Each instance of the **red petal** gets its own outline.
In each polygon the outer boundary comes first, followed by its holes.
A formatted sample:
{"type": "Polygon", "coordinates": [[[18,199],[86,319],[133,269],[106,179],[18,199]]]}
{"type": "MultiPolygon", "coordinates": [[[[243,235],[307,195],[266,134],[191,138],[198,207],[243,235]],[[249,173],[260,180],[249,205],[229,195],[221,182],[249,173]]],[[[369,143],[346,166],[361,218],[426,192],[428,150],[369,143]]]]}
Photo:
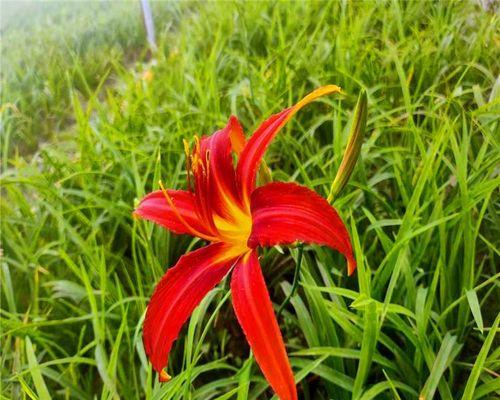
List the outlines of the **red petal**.
{"type": "Polygon", "coordinates": [[[251,202],[251,207],[253,223],[252,231],[247,244],[253,248],[257,246],[271,246],[279,244],[288,244],[298,241],[326,245],[344,254],[348,263],[348,275],[352,274],[356,266],[348,233],[344,224],[334,208],[323,198],[313,191],[305,187],[292,183],[274,182],[258,188],[252,193],[251,202]]]}
{"type": "Polygon", "coordinates": [[[179,190],[166,190],[174,206],[173,208],[162,191],[158,190],[148,194],[141,201],[134,213],[137,216],[154,222],[178,234],[188,234],[205,238],[211,237],[211,233],[206,228],[200,219],[197,212],[197,208],[194,196],[191,192],[179,190]]]}
{"type": "Polygon", "coordinates": [[[207,191],[204,195],[209,198],[212,209],[219,215],[225,218],[231,218],[234,213],[234,207],[238,207],[239,201],[239,196],[236,189],[235,173],[231,151],[233,143],[237,146],[241,146],[240,140],[241,140],[240,134],[242,134],[241,127],[235,117],[231,117],[228,122],[225,128],[221,129],[210,136],[202,138],[201,145],[201,153],[203,157],[208,157],[210,168],[208,175],[208,185],[204,186],[207,191]]]}
{"type": "Polygon", "coordinates": [[[287,356],[284,343],[273,310],[271,301],[268,293],[255,250],[244,255],[236,264],[231,281],[231,289],[234,309],[238,320],[250,345],[257,362],[270,385],[281,400],[297,400],[297,394],[292,371],[287,356]]]}
{"type": "Polygon", "coordinates": [[[256,173],[262,158],[268,146],[280,130],[292,116],[304,106],[317,98],[330,93],[340,92],[341,90],[338,86],[332,85],[329,85],[319,88],[310,93],[295,105],[280,112],[280,113],[273,115],[265,121],[262,124],[251,137],[242,152],[237,167],[237,179],[242,192],[242,196],[245,202],[248,202],[250,194],[255,186],[256,173]]]}
{"type": "Polygon", "coordinates": [[[189,253],[181,257],[176,265],[167,271],[157,286],[147,308],[143,332],[143,340],[146,352],[155,370],[161,373],[168,363],[168,357],[172,344],[176,339],[182,326],[189,317],[195,308],[209,291],[227,274],[234,262],[235,256],[227,253],[228,249],[224,243],[215,243],[189,253]]]}

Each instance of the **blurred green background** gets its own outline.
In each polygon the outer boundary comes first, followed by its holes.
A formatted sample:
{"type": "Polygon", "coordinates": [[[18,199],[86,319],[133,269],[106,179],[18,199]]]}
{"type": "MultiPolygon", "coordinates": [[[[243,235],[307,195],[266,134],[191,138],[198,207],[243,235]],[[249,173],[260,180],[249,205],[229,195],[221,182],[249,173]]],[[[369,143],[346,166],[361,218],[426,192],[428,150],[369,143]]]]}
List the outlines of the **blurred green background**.
{"type": "MultiPolygon", "coordinates": [[[[139,2],[1,2],[1,383],[3,399],[117,399],[264,399],[273,397],[250,353],[230,306],[227,281],[213,291],[196,311],[173,348],[169,366],[172,382],[159,385],[145,356],[141,339],[142,320],[149,296],[162,274],[187,250],[202,244],[189,238],[172,235],[146,222],[131,219],[134,203],[163,180],[168,187],[185,187],[183,138],[214,132],[236,113],[249,135],[265,117],[290,105],[317,86],[332,83],[342,86],[347,95],[327,98],[307,107],[284,129],[265,157],[275,180],[300,182],[326,196],[342,157],[357,95],[362,88],[367,89],[369,106],[367,133],[360,160],[349,184],[334,203],[350,229],[358,261],[357,274],[347,278],[343,258],[324,248],[306,246],[299,288],[279,320],[302,399],[462,399],[496,398],[500,395],[498,330],[499,316],[499,145],[500,41],[498,13],[472,1],[443,2],[382,0],[349,2],[152,2],[159,51],[148,51],[139,2]]],[[[277,308],[290,290],[297,255],[295,249],[266,249],[261,261],[271,296],[277,308]]]]}

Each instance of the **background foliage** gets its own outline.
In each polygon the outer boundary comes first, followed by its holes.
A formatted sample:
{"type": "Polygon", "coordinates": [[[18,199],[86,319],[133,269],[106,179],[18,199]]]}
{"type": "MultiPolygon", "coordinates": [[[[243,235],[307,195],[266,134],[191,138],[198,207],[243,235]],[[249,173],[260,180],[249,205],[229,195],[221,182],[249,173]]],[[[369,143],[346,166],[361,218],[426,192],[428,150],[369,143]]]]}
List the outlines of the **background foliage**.
{"type": "MultiPolygon", "coordinates": [[[[1,217],[2,243],[1,276],[1,381],[3,398],[261,399],[273,396],[251,356],[230,307],[227,281],[212,292],[196,311],[173,349],[169,370],[174,378],[168,385],[159,385],[146,359],[141,340],[141,325],[148,299],[161,275],[183,252],[201,243],[171,234],[130,216],[135,201],[154,188],[160,176],[169,188],[185,185],[183,139],[221,128],[231,113],[237,114],[249,134],[265,117],[291,104],[314,87],[329,83],[341,84],[348,96],[327,98],[308,107],[281,134],[266,158],[276,180],[302,182],[325,196],[341,159],[357,94],[362,87],[368,90],[369,110],[367,134],[360,161],[351,182],[334,202],[351,231],[359,266],[355,275],[347,279],[343,258],[324,248],[306,247],[299,288],[279,320],[303,399],[488,398],[500,396],[498,331],[499,293],[499,74],[500,44],[498,14],[486,11],[473,2],[393,1],[369,2],[153,3],[160,49],[153,61],[147,51],[138,3],[25,3],[20,14],[16,4],[3,2],[1,138],[1,217]]],[[[271,295],[277,308],[291,287],[296,249],[272,249],[263,253],[262,264],[271,295]]]]}

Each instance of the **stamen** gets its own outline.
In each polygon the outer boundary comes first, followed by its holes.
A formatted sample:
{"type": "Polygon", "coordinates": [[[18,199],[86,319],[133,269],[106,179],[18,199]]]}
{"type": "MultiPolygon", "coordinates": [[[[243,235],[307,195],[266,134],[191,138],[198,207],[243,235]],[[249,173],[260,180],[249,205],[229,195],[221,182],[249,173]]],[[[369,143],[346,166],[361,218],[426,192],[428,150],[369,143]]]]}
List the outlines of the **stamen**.
{"type": "Polygon", "coordinates": [[[195,146],[193,147],[195,147],[194,151],[199,154],[200,152],[200,140],[198,136],[196,135],[194,135],[195,146]]]}
{"type": "Polygon", "coordinates": [[[168,192],[165,188],[161,180],[159,180],[159,185],[165,198],[166,198],[167,202],[177,217],[185,226],[189,230],[197,236],[198,236],[209,241],[216,241],[217,239],[216,237],[203,234],[190,225],[182,216],[177,208],[168,192]]]}
{"type": "Polygon", "coordinates": [[[187,158],[188,156],[189,158],[190,152],[190,148],[189,144],[186,139],[183,139],[184,150],[187,158]]]}
{"type": "Polygon", "coordinates": [[[207,180],[207,182],[210,176],[210,151],[211,150],[207,149],[205,156],[206,172],[206,176],[207,180]]]}
{"type": "Polygon", "coordinates": [[[202,173],[205,177],[206,175],[206,169],[205,165],[201,159],[202,158],[198,158],[198,163],[202,170],[202,173]]]}
{"type": "Polygon", "coordinates": [[[192,158],[191,160],[192,166],[192,170],[194,174],[198,174],[198,171],[201,167],[203,175],[205,172],[205,167],[202,161],[196,153],[192,158]]]}
{"type": "Polygon", "coordinates": [[[184,148],[186,160],[187,183],[187,187],[190,192],[192,188],[191,183],[191,160],[190,149],[189,144],[186,139],[183,139],[184,148]]]}

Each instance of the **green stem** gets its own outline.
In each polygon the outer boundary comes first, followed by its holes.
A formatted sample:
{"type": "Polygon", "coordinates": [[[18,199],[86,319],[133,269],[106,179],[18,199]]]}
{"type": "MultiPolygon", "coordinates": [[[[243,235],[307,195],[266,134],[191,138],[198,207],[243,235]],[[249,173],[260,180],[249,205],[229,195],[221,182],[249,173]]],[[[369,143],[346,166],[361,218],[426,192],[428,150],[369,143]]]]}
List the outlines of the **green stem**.
{"type": "Polygon", "coordinates": [[[304,247],[303,243],[302,243],[298,245],[298,255],[294,275],[292,286],[292,288],[290,292],[283,302],[278,310],[277,314],[277,318],[278,320],[285,306],[289,303],[297,288],[299,279],[300,271],[303,255],[303,247],[304,247]]]}

